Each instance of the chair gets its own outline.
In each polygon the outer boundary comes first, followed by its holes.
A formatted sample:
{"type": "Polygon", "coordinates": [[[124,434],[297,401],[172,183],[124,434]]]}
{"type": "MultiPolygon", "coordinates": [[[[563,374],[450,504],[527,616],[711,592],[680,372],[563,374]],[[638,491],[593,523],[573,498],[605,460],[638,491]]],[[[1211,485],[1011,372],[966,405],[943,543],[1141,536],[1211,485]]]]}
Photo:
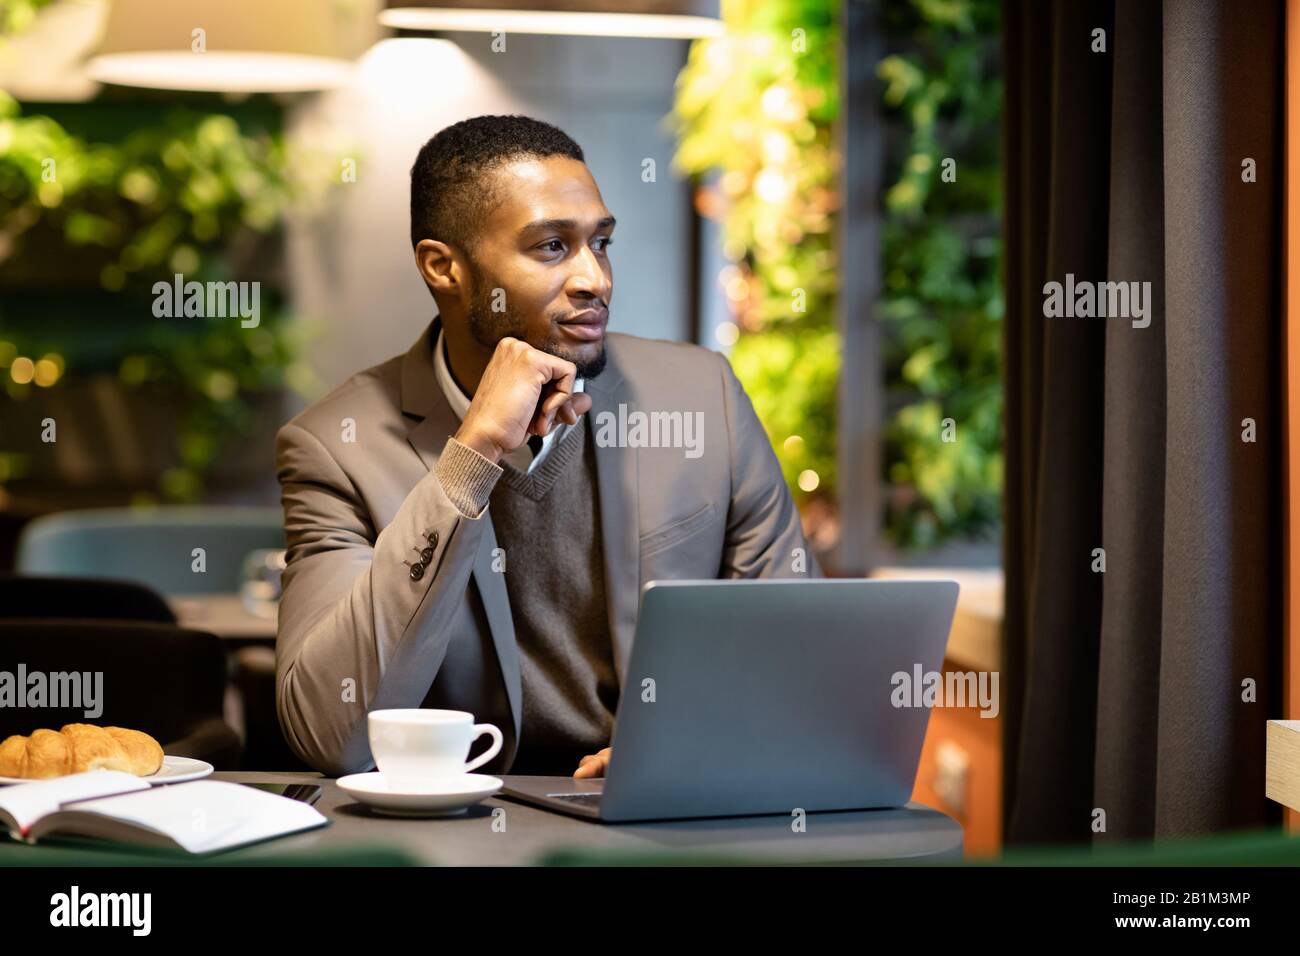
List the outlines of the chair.
{"type": "Polygon", "coordinates": [[[150,589],[135,583],[100,579],[0,574],[0,618],[73,618],[148,621],[157,623],[176,624],[176,618],[165,600],[150,589]]]}
{"type": "Polygon", "coordinates": [[[160,623],[53,619],[0,619],[0,667],[16,675],[19,664],[27,674],[85,673],[102,675],[98,703],[103,712],[87,717],[85,701],[33,708],[20,706],[0,706],[0,739],[14,734],[27,735],[41,727],[57,730],[66,723],[86,722],[106,726],[117,725],[146,732],[158,740],[168,755],[198,757],[221,769],[236,769],[241,747],[238,736],[222,717],[226,680],[226,654],[220,640],[212,634],[160,623]]]}
{"type": "Polygon", "coordinates": [[[18,543],[16,565],[20,573],[139,581],[165,595],[239,592],[242,581],[242,565],[249,552],[264,548],[276,549],[285,547],[281,511],[273,508],[203,506],[84,510],[63,512],[34,519],[24,528],[18,543]],[[193,570],[195,548],[204,550],[205,572],[193,570]]]}
{"type": "Polygon", "coordinates": [[[276,703],[276,673],[274,648],[262,646],[249,646],[233,651],[231,682],[243,704],[243,717],[246,733],[240,769],[251,770],[289,772],[310,771],[317,769],[306,764],[289,747],[280,725],[276,703]]]}
{"type": "MultiPolygon", "coordinates": [[[[139,581],[167,596],[239,592],[243,581],[243,562],[251,550],[285,547],[281,511],[273,508],[205,506],[68,511],[35,519],[24,528],[17,545],[17,568],[21,573],[139,581]],[[203,547],[206,571],[198,574],[192,570],[194,548],[203,547]]],[[[246,768],[307,769],[285,744],[275,709],[274,657],[267,648],[242,648],[231,655],[232,676],[244,711],[246,768]]],[[[99,611],[84,616],[106,617],[99,611]]]]}

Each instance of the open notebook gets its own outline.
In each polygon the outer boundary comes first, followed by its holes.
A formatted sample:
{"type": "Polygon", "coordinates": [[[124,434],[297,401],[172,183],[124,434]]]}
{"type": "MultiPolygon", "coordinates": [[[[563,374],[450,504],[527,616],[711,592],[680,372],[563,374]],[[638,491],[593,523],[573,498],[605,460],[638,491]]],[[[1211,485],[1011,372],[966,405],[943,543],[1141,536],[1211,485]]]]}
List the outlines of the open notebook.
{"type": "Polygon", "coordinates": [[[8,828],[10,837],[33,844],[46,835],[86,836],[145,846],[179,848],[195,854],[216,852],[325,825],[330,821],[306,803],[230,782],[200,780],[154,787],[133,774],[107,770],[94,771],[0,788],[0,825],[8,828]]]}

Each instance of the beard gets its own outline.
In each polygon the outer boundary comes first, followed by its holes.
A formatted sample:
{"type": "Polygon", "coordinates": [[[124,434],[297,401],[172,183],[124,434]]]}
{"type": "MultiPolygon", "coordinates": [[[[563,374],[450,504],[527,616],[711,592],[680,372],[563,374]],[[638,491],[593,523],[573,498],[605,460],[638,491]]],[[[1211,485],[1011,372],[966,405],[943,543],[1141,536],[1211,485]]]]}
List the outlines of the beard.
{"type": "Polygon", "coordinates": [[[554,322],[566,318],[568,313],[547,316],[547,339],[540,343],[531,341],[527,335],[528,323],[507,301],[504,311],[494,311],[492,289],[502,286],[487,282],[476,264],[470,263],[469,268],[473,278],[473,290],[467,312],[467,324],[472,337],[485,348],[494,349],[499,341],[506,336],[517,338],[540,350],[574,364],[578,378],[595,379],[604,369],[608,360],[603,339],[596,358],[584,358],[579,347],[561,339],[554,329],[554,322]]]}

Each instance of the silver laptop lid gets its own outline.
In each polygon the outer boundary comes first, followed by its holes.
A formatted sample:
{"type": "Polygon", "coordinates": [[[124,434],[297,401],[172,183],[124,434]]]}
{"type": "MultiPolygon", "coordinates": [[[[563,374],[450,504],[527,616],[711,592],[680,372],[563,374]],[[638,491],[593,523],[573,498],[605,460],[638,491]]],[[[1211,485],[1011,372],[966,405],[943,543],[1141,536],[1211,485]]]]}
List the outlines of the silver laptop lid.
{"type": "Polygon", "coordinates": [[[909,800],[929,717],[928,708],[900,704],[898,673],[914,676],[940,671],[959,588],[954,581],[828,579],[766,580],[650,582],[643,591],[635,639],[620,699],[600,817],[606,820],[635,820],[901,806],[909,800]]]}

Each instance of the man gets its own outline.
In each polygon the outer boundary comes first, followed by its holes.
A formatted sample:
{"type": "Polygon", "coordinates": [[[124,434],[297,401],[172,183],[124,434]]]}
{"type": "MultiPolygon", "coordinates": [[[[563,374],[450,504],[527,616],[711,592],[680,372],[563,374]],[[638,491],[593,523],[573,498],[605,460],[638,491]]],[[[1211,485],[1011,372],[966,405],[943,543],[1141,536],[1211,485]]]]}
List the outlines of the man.
{"type": "Polygon", "coordinates": [[[696,346],[606,333],[613,282],[608,251],[615,225],[576,142],[550,125],[523,116],[482,116],[452,125],[424,144],[411,171],[411,236],[417,266],[438,307],[438,315],[407,353],[358,374],[279,430],[277,452],[288,545],[277,645],[277,709],[287,741],[306,762],[331,775],[371,769],[366,713],[378,708],[422,707],[465,710],[503,730],[505,744],[486,772],[602,775],[632,639],[641,586],[652,579],[817,575],[797,514],[764,431],[725,357],[696,346]]]}

